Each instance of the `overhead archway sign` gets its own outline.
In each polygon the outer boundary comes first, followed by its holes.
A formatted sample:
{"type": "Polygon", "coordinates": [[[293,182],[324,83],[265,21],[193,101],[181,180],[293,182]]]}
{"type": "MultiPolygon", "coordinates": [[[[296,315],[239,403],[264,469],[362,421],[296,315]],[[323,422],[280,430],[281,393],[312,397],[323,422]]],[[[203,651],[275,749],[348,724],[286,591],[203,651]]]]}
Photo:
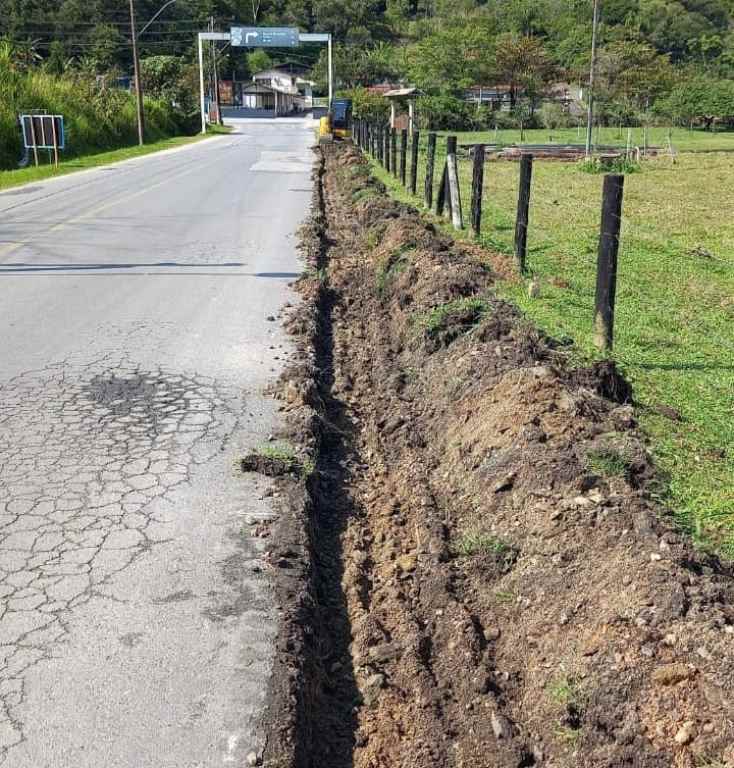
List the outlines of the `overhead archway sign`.
{"type": "Polygon", "coordinates": [[[298,28],[280,27],[231,27],[230,38],[232,47],[296,47],[300,46],[299,32],[298,28]]]}
{"type": "Polygon", "coordinates": [[[230,32],[198,32],[198,51],[201,127],[202,134],[207,132],[207,116],[205,95],[203,42],[208,41],[213,43],[226,42],[235,47],[279,47],[283,48],[296,47],[303,43],[326,43],[328,52],[328,98],[330,108],[333,100],[334,82],[332,44],[332,35],[328,33],[301,33],[297,28],[281,27],[230,27],[230,32]]]}

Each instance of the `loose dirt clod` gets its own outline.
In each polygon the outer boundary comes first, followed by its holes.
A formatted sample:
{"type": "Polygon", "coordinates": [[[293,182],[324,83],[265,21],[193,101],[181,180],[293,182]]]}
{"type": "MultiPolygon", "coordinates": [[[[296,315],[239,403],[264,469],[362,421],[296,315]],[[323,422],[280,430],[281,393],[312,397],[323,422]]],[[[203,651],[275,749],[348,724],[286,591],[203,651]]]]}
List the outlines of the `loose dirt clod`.
{"type": "Polygon", "coordinates": [[[310,272],[300,285],[304,303],[288,321],[302,349],[303,361],[288,371],[282,392],[308,392],[308,398],[282,396],[294,427],[291,442],[304,443],[317,462],[300,519],[303,567],[281,587],[285,615],[272,701],[273,725],[264,764],[318,768],[519,768],[526,766],[597,768],[693,768],[700,765],[734,765],[734,582],[730,568],[694,549],[649,496],[655,473],[636,429],[631,388],[610,362],[570,371],[553,344],[492,293],[494,256],[451,243],[409,208],[388,200],[365,172],[364,160],[349,146],[335,146],[318,159],[313,217],[302,235],[310,272]]]}

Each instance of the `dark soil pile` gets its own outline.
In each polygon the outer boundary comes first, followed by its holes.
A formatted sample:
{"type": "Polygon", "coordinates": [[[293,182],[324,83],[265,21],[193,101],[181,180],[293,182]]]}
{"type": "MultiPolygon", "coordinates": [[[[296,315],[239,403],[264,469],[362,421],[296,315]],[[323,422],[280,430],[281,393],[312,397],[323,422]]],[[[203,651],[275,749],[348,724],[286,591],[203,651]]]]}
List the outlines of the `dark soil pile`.
{"type": "Polygon", "coordinates": [[[291,588],[280,663],[290,681],[273,704],[282,727],[266,755],[266,764],[331,768],[550,767],[734,767],[734,579],[715,558],[695,551],[652,500],[656,477],[637,431],[629,388],[610,364],[569,371],[561,352],[492,292],[493,275],[507,266],[476,247],[461,247],[425,223],[415,212],[384,197],[355,148],[343,145],[327,153],[315,221],[305,236],[314,274],[302,284],[305,301],[290,323],[302,341],[306,363],[289,371],[281,393],[300,438],[306,440],[317,462],[309,483],[307,563],[299,590],[291,588]]]}

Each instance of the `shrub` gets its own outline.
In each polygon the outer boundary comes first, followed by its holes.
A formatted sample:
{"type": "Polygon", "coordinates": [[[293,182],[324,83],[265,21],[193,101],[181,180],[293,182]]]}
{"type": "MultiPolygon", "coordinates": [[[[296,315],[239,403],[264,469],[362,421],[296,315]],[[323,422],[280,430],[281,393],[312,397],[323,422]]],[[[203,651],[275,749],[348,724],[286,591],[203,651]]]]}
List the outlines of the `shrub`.
{"type": "Polygon", "coordinates": [[[585,173],[596,174],[614,173],[621,174],[629,174],[641,171],[641,165],[625,155],[611,158],[607,157],[596,157],[579,161],[579,169],[585,173]]]}
{"type": "Polygon", "coordinates": [[[432,130],[465,130],[471,126],[476,110],[476,106],[452,95],[427,95],[419,98],[417,108],[421,122],[428,128],[432,130]]]}
{"type": "Polygon", "coordinates": [[[552,130],[570,127],[573,123],[571,116],[563,107],[562,105],[554,102],[546,102],[541,107],[539,111],[539,118],[545,128],[552,130]]]}
{"type": "MultiPolygon", "coordinates": [[[[118,89],[99,86],[93,77],[77,72],[60,76],[38,69],[26,69],[15,66],[8,48],[0,49],[0,169],[10,169],[16,167],[23,153],[21,131],[17,116],[33,109],[64,115],[65,121],[66,145],[63,156],[72,156],[108,150],[135,143],[137,137],[135,99],[134,94],[118,89]]],[[[188,131],[187,117],[164,99],[145,98],[146,134],[151,141],[188,131]]]]}
{"type": "Polygon", "coordinates": [[[354,117],[361,119],[366,119],[372,122],[379,123],[384,123],[388,120],[390,111],[390,106],[387,99],[382,95],[370,93],[364,88],[359,87],[348,91],[344,91],[341,95],[352,100],[354,117]]]}

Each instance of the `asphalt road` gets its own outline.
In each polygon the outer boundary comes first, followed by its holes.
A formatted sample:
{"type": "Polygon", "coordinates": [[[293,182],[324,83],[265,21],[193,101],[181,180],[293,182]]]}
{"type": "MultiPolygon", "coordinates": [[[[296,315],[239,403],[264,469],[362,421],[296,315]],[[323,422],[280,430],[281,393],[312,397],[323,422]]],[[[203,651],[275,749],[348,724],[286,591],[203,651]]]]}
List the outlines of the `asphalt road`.
{"type": "Polygon", "coordinates": [[[243,765],[248,751],[258,748],[255,724],[262,708],[272,658],[276,616],[266,569],[259,568],[266,543],[249,537],[248,519],[273,515],[266,481],[237,474],[236,458],[265,440],[277,425],[277,413],[261,392],[279,373],[289,346],[277,322],[266,319],[294,298],[287,284],[300,272],[294,235],[310,203],[311,125],[298,120],[238,122],[236,134],[0,194],[0,755],[2,768],[202,768],[243,765]]]}

